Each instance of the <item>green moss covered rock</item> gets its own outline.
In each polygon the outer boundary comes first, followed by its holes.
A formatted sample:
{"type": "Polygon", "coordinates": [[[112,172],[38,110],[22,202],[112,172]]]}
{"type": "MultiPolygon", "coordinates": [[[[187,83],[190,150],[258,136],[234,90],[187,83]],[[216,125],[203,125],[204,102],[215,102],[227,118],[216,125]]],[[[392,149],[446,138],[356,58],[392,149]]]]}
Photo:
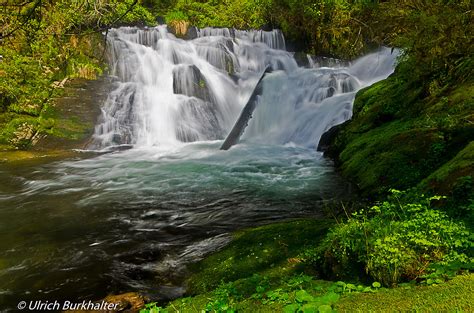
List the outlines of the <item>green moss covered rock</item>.
{"type": "Polygon", "coordinates": [[[452,192],[456,178],[472,175],[472,143],[474,136],[473,114],[474,104],[473,100],[474,90],[472,83],[447,85],[442,92],[430,90],[430,84],[418,81],[406,81],[406,74],[396,73],[387,79],[360,91],[356,96],[353,119],[341,128],[330,144],[327,155],[335,158],[344,175],[352,179],[365,194],[381,194],[392,188],[404,189],[419,186],[437,193],[448,194],[452,192]]]}

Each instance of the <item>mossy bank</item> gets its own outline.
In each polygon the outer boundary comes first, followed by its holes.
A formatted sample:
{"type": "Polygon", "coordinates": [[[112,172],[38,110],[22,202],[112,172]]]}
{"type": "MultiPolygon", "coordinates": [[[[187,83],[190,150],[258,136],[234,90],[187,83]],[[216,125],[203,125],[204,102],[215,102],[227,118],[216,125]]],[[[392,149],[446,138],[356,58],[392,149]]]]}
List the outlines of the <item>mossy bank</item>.
{"type": "Polygon", "coordinates": [[[109,86],[108,80],[104,78],[96,80],[74,79],[68,82],[62,91],[61,96],[51,99],[44,107],[38,117],[23,114],[9,113],[0,114],[0,124],[3,128],[0,134],[0,162],[25,160],[25,159],[50,157],[55,158],[69,157],[78,154],[72,149],[82,149],[86,147],[93,133],[95,123],[100,113],[100,103],[105,99],[109,86]]]}
{"type": "Polygon", "coordinates": [[[339,281],[330,281],[322,278],[320,268],[315,268],[313,263],[307,261],[313,249],[324,241],[328,228],[336,224],[330,220],[301,219],[287,222],[282,222],[236,232],[231,243],[221,250],[212,254],[203,260],[191,266],[191,275],[187,282],[188,286],[187,296],[167,303],[150,303],[141,312],[330,312],[413,311],[446,311],[469,312],[472,308],[472,291],[474,287],[474,275],[462,275],[446,282],[440,280],[433,284],[418,284],[414,282],[403,284],[396,288],[383,288],[379,282],[357,280],[354,276],[351,280],[339,281]]]}
{"type": "Polygon", "coordinates": [[[354,105],[352,120],[338,127],[333,133],[326,154],[334,159],[344,175],[356,183],[366,195],[384,195],[390,188],[405,189],[416,187],[424,191],[448,196],[455,196],[457,200],[466,202],[472,198],[474,165],[474,86],[471,79],[459,84],[442,87],[434,87],[422,82],[407,84],[402,73],[395,72],[391,77],[358,92],[354,105]]]}

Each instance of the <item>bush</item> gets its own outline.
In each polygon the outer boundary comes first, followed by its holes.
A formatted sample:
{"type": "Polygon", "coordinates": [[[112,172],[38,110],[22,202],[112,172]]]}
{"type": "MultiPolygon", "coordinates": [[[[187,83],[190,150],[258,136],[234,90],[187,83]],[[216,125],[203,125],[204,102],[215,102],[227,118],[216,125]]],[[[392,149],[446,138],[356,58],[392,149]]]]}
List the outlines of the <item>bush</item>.
{"type": "Polygon", "coordinates": [[[66,81],[65,78],[77,78],[94,79],[102,73],[104,54],[102,31],[109,27],[130,23],[152,24],[154,19],[150,12],[140,5],[141,1],[129,0],[122,1],[114,0],[107,0],[91,2],[58,0],[54,1],[30,0],[32,1],[8,1],[2,4],[0,19],[2,30],[0,37],[0,143],[19,148],[31,147],[30,133],[38,131],[36,127],[49,102],[52,98],[61,94],[61,88],[66,81]],[[29,120],[23,131],[15,131],[16,120],[29,120]],[[39,119],[34,122],[31,117],[39,119]]]}
{"type": "Polygon", "coordinates": [[[430,207],[431,200],[438,200],[442,197],[426,197],[422,195],[417,197],[404,192],[392,190],[392,195],[384,202],[365,210],[354,213],[346,222],[339,224],[330,231],[326,239],[317,251],[314,261],[327,270],[340,274],[360,265],[370,277],[388,286],[396,284],[401,281],[419,279],[428,273],[433,265],[448,265],[452,263],[465,264],[459,268],[467,267],[472,258],[469,254],[472,244],[472,237],[468,229],[460,222],[453,221],[442,211],[430,207]]]}

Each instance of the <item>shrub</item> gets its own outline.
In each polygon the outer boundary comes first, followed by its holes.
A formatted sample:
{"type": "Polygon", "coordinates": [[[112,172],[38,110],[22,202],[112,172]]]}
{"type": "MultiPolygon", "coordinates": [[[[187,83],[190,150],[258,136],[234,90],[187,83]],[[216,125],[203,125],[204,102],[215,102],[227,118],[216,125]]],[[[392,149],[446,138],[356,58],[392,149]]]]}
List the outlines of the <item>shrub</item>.
{"type": "Polygon", "coordinates": [[[370,277],[387,285],[394,285],[400,281],[418,279],[429,272],[430,266],[436,264],[447,265],[454,262],[464,264],[466,268],[473,258],[469,254],[472,244],[472,236],[463,223],[451,220],[445,213],[430,206],[431,200],[438,200],[442,197],[426,197],[422,195],[416,197],[404,192],[392,190],[392,195],[386,201],[367,209],[354,213],[346,222],[339,224],[330,231],[327,237],[315,254],[315,261],[324,268],[341,273],[360,265],[370,277]]]}

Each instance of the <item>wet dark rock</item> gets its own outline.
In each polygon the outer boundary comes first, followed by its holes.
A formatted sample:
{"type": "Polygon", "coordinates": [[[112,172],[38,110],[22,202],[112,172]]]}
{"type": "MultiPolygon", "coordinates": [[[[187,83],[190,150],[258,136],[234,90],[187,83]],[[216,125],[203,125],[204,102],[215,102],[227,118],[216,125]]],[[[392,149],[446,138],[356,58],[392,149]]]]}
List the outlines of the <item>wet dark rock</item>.
{"type": "Polygon", "coordinates": [[[305,67],[309,68],[310,66],[310,64],[306,53],[302,52],[295,52],[294,54],[294,58],[296,62],[299,67],[305,67]]]}
{"type": "Polygon", "coordinates": [[[212,102],[211,95],[205,78],[202,74],[197,66],[193,65],[184,65],[176,68],[173,72],[173,90],[175,94],[181,94],[186,95],[191,97],[195,97],[207,102],[212,102]]]}
{"type": "Polygon", "coordinates": [[[333,87],[329,87],[327,91],[327,96],[328,98],[333,96],[335,93],[336,89],[333,87]]]}
{"type": "Polygon", "coordinates": [[[184,39],[191,40],[198,38],[197,28],[193,26],[192,26],[190,27],[189,27],[185,36],[184,35],[184,39]]]}
{"type": "Polygon", "coordinates": [[[318,56],[309,55],[307,58],[309,57],[315,65],[317,67],[345,67],[350,66],[350,62],[348,61],[330,57],[318,56]]]}
{"type": "Polygon", "coordinates": [[[332,127],[328,130],[322,135],[318,144],[317,151],[328,152],[333,142],[339,133],[350,121],[347,121],[343,123],[332,127]]]}
{"type": "Polygon", "coordinates": [[[184,118],[179,121],[176,127],[176,135],[179,140],[185,142],[193,142],[202,139],[199,134],[206,134],[206,138],[213,140],[221,139],[225,135],[221,126],[213,103],[191,98],[180,109],[178,115],[184,118]],[[191,120],[207,121],[204,123],[199,123],[194,125],[190,125],[186,121],[191,120]]]}

